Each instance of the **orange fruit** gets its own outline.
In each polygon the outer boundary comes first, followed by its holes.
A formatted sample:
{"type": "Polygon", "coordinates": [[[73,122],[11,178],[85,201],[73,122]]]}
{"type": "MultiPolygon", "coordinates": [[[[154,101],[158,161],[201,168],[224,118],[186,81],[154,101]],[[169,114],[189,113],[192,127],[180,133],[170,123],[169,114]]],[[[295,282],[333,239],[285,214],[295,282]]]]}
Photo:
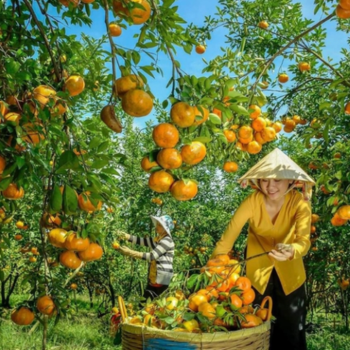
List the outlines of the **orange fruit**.
{"type": "Polygon", "coordinates": [[[177,149],[173,148],[164,148],[158,153],[157,158],[157,163],[162,167],[165,169],[176,169],[182,166],[182,157],[180,153],[177,149]]]}
{"type": "Polygon", "coordinates": [[[54,228],[56,229],[52,229],[48,234],[48,239],[51,244],[56,247],[60,248],[64,248],[64,244],[66,240],[67,236],[67,231],[61,228],[54,228]]]}
{"type": "Polygon", "coordinates": [[[238,164],[236,162],[230,161],[228,161],[224,163],[223,170],[230,173],[232,172],[236,172],[238,169],[238,164]]]}
{"type": "Polygon", "coordinates": [[[41,108],[44,108],[47,103],[49,102],[50,98],[52,98],[56,95],[56,91],[52,88],[50,86],[44,85],[40,85],[34,89],[32,95],[35,100],[40,104],[41,108]]]}
{"type": "Polygon", "coordinates": [[[241,297],[243,301],[243,305],[247,305],[252,304],[255,298],[255,293],[253,289],[251,288],[247,289],[249,290],[245,290],[241,296],[241,297]]]}
{"type": "Polygon", "coordinates": [[[209,110],[206,108],[200,105],[198,109],[195,105],[194,110],[195,116],[195,120],[193,124],[195,126],[201,125],[202,124],[208,119],[209,115],[209,110]],[[198,115],[201,118],[199,119],[198,120],[198,115]]]}
{"type": "Polygon", "coordinates": [[[68,250],[78,251],[82,251],[86,250],[89,246],[90,245],[90,241],[89,238],[78,238],[76,234],[74,233],[72,233],[66,238],[64,244],[64,248],[68,250]]]}
{"type": "Polygon", "coordinates": [[[8,114],[8,110],[6,106],[4,101],[0,101],[0,116],[4,117],[7,112],[8,114]]]}
{"type": "Polygon", "coordinates": [[[245,321],[242,321],[241,323],[241,327],[244,328],[251,328],[256,327],[262,324],[263,322],[260,317],[257,316],[253,314],[246,314],[245,317],[245,321]]]}
{"type": "Polygon", "coordinates": [[[263,20],[265,21],[261,21],[258,23],[258,27],[262,29],[267,29],[269,25],[267,21],[263,20]]]}
{"type": "Polygon", "coordinates": [[[306,71],[310,71],[311,67],[309,63],[307,62],[300,62],[298,65],[299,70],[302,72],[306,71]]]}
{"type": "Polygon", "coordinates": [[[202,303],[206,303],[207,301],[207,297],[201,294],[195,294],[189,298],[189,304],[188,306],[192,311],[197,312],[198,312],[198,308],[202,303]]]}
{"type": "Polygon", "coordinates": [[[247,138],[239,138],[239,142],[245,146],[244,150],[247,151],[247,146],[252,140],[253,142],[254,137],[253,139],[253,135],[252,135],[247,138]]]}
{"type": "Polygon", "coordinates": [[[272,125],[273,128],[275,129],[276,133],[280,132],[282,129],[282,123],[278,121],[276,123],[275,121],[272,125]]]}
{"type": "Polygon", "coordinates": [[[194,141],[187,145],[183,146],[181,149],[181,155],[183,160],[186,164],[193,165],[197,164],[203,160],[206,154],[206,148],[204,144],[198,141],[194,141]]]}
{"type": "Polygon", "coordinates": [[[265,118],[260,117],[256,117],[252,122],[251,125],[254,130],[258,132],[262,131],[266,126],[266,122],[265,118]]]}
{"type": "Polygon", "coordinates": [[[32,323],[35,317],[34,313],[29,309],[25,307],[22,307],[16,310],[11,313],[11,319],[15,324],[20,325],[28,325],[32,323]]]}
{"type": "Polygon", "coordinates": [[[203,45],[197,45],[195,48],[196,53],[201,54],[202,54],[206,51],[206,47],[203,45]]]}
{"type": "Polygon", "coordinates": [[[276,136],[276,132],[274,128],[270,127],[266,127],[261,131],[261,135],[263,139],[267,142],[273,141],[274,140],[276,136]]]}
{"type": "Polygon", "coordinates": [[[142,88],[144,84],[142,79],[134,74],[130,74],[117,79],[114,84],[114,88],[116,91],[118,95],[122,97],[124,94],[130,90],[138,88],[142,88]]]}
{"type": "Polygon", "coordinates": [[[311,217],[311,223],[315,223],[319,221],[320,218],[319,215],[315,214],[312,214],[311,217]]]}
{"type": "Polygon", "coordinates": [[[5,121],[10,121],[16,123],[18,126],[19,124],[19,122],[21,118],[21,115],[18,113],[12,112],[7,113],[4,117],[5,121]]]}
{"type": "Polygon", "coordinates": [[[90,201],[90,192],[88,191],[78,195],[78,204],[81,210],[89,212],[92,212],[100,210],[102,206],[102,201],[97,201],[96,206],[90,201]]]}
{"type": "Polygon", "coordinates": [[[243,300],[236,294],[231,294],[230,297],[230,301],[233,306],[238,309],[240,309],[241,308],[243,304],[243,300]]]}
{"type": "Polygon", "coordinates": [[[346,19],[350,18],[350,9],[347,9],[343,8],[340,4],[338,5],[337,5],[336,9],[336,13],[337,17],[342,19],[346,19]]]}
{"type": "Polygon", "coordinates": [[[194,123],[195,119],[195,111],[194,107],[191,106],[185,102],[179,102],[175,104],[174,104],[171,109],[170,114],[172,121],[178,126],[184,128],[191,126],[194,123]]]}
{"type": "Polygon", "coordinates": [[[337,212],[336,212],[332,218],[331,220],[331,224],[334,226],[341,226],[347,223],[348,220],[344,219],[341,218],[337,212]]]}
{"type": "Polygon", "coordinates": [[[171,124],[167,123],[164,123],[157,125],[153,130],[152,136],[154,141],[159,147],[166,148],[170,148],[175,147],[179,140],[179,133],[175,126],[171,124]]]}
{"type": "Polygon", "coordinates": [[[71,269],[76,269],[80,266],[82,262],[78,257],[75,252],[71,251],[65,251],[61,253],[59,257],[60,263],[64,266],[71,269]]]}
{"type": "Polygon", "coordinates": [[[3,172],[6,167],[6,159],[2,156],[0,156],[0,174],[4,173],[3,172]]]}
{"type": "Polygon", "coordinates": [[[193,198],[197,195],[198,191],[198,187],[196,183],[194,181],[190,180],[186,180],[186,181],[182,180],[178,180],[172,184],[170,191],[172,196],[177,200],[181,201],[185,201],[189,200],[193,198]]]}
{"type": "Polygon", "coordinates": [[[78,256],[80,260],[87,262],[98,260],[102,257],[103,253],[103,249],[102,248],[99,244],[95,243],[90,243],[90,244],[87,249],[78,253],[78,256]]]}
{"type": "Polygon", "coordinates": [[[124,112],[132,116],[137,117],[142,117],[148,115],[152,111],[153,107],[153,100],[151,96],[146,92],[142,90],[138,89],[133,89],[125,93],[122,97],[122,101],[121,105],[124,112]]]}
{"type": "Polygon", "coordinates": [[[236,139],[236,135],[234,131],[227,129],[226,128],[223,132],[225,136],[228,143],[233,143],[236,139]]]}
{"type": "Polygon", "coordinates": [[[251,119],[255,119],[261,115],[261,110],[259,106],[255,105],[250,105],[249,108],[249,110],[253,110],[254,111],[250,113],[250,117],[251,119]]]}
{"type": "Polygon", "coordinates": [[[239,128],[238,131],[239,138],[244,139],[249,139],[253,134],[253,129],[249,126],[243,126],[239,128]]]}
{"type": "Polygon", "coordinates": [[[141,167],[144,171],[148,172],[154,167],[158,166],[158,163],[155,161],[150,161],[148,156],[146,156],[142,159],[141,163],[141,167]]]}
{"type": "Polygon", "coordinates": [[[2,191],[2,193],[3,197],[4,197],[11,200],[16,200],[21,199],[24,195],[24,191],[22,187],[18,188],[18,187],[16,184],[12,183],[10,183],[6,190],[2,191]]]}
{"type": "Polygon", "coordinates": [[[36,306],[39,312],[45,315],[52,315],[56,307],[51,297],[46,295],[41,297],[37,300],[36,306]]]}
{"type": "Polygon", "coordinates": [[[164,193],[169,191],[171,187],[175,180],[174,179],[172,175],[163,170],[161,170],[152,173],[149,179],[148,186],[154,191],[160,193],[164,193]]]}
{"type": "Polygon", "coordinates": [[[122,31],[121,27],[118,25],[114,23],[110,23],[109,26],[109,31],[112,37],[117,37],[121,35],[122,31]]]}
{"type": "Polygon", "coordinates": [[[85,82],[83,78],[81,76],[77,75],[71,75],[65,82],[64,87],[63,89],[68,91],[69,95],[72,96],[76,96],[83,92],[83,91],[85,88],[85,82]]]}
{"type": "Polygon", "coordinates": [[[243,292],[243,293],[248,290],[251,289],[251,282],[248,277],[240,276],[242,277],[238,278],[235,284],[235,286],[242,290],[243,292]]]}
{"type": "Polygon", "coordinates": [[[350,10],[350,0],[339,0],[339,4],[343,9],[350,10]]]}
{"type": "Polygon", "coordinates": [[[249,154],[255,154],[259,153],[262,149],[262,145],[256,141],[252,141],[247,144],[247,150],[249,154]]]}
{"type": "Polygon", "coordinates": [[[349,220],[350,218],[350,205],[343,205],[345,206],[341,206],[337,211],[337,213],[341,219],[345,220],[349,220]]]}
{"type": "Polygon", "coordinates": [[[286,83],[289,79],[288,75],[284,73],[281,73],[280,75],[279,73],[278,80],[280,83],[286,83]]]}
{"type": "Polygon", "coordinates": [[[212,319],[216,318],[216,311],[214,307],[209,303],[207,302],[203,302],[205,303],[201,303],[198,307],[198,312],[200,312],[203,316],[207,317],[207,318],[212,320],[212,319]]]}

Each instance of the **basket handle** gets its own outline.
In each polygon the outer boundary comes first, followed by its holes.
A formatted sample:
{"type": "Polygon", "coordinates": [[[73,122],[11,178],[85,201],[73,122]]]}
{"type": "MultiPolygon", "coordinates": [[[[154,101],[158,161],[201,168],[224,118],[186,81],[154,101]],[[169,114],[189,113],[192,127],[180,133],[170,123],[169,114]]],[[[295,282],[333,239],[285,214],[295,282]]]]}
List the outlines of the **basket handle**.
{"type": "Polygon", "coordinates": [[[266,321],[270,320],[272,315],[272,308],[273,304],[272,299],[270,296],[266,296],[262,301],[261,306],[260,305],[261,309],[265,306],[266,302],[268,302],[268,312],[266,321]]]}
{"type": "Polygon", "coordinates": [[[118,302],[120,310],[122,320],[124,323],[127,317],[127,313],[124,301],[122,297],[123,296],[118,296],[118,302]]]}

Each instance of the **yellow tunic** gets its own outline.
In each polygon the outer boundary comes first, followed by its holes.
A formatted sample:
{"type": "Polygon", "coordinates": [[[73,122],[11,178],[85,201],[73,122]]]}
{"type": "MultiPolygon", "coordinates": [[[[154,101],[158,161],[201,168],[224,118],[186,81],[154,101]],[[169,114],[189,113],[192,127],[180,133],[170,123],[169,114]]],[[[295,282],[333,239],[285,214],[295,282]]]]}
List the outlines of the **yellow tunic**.
{"type": "Polygon", "coordinates": [[[246,198],[235,212],[221,238],[217,243],[213,256],[220,254],[227,254],[232,247],[246,222],[249,222],[247,246],[247,258],[265,252],[271,251],[277,243],[292,244],[295,251],[294,257],[292,260],[281,262],[275,260],[265,255],[261,257],[249,260],[247,263],[247,277],[252,281],[252,285],[262,294],[264,293],[272,271],[274,266],[278,275],[286,296],[301,286],[306,281],[306,275],[302,257],[306,255],[310,247],[311,208],[310,203],[305,201],[301,193],[293,189],[285,195],[285,201],[273,225],[267,210],[264,200],[264,195],[259,191],[257,191],[246,198]]]}

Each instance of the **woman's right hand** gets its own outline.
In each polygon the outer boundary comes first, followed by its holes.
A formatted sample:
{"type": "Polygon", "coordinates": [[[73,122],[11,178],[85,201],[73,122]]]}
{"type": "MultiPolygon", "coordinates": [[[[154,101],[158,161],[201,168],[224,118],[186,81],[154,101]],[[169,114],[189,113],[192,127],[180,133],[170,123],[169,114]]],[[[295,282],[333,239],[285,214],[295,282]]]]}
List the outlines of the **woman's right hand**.
{"type": "Polygon", "coordinates": [[[117,232],[117,236],[120,240],[124,240],[128,241],[130,237],[130,234],[126,233],[122,231],[118,230],[117,232]]]}

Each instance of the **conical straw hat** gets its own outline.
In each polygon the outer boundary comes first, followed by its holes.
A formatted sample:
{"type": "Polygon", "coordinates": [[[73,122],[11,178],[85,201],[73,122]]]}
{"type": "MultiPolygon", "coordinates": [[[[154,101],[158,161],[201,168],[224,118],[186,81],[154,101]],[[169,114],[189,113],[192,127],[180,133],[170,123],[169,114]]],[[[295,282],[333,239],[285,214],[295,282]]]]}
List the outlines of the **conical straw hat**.
{"type": "Polygon", "coordinates": [[[249,180],[259,187],[257,179],[285,179],[297,181],[303,183],[303,189],[305,199],[311,199],[311,187],[315,185],[315,181],[291,159],[287,155],[277,148],[276,148],[262,159],[242,176],[238,181],[242,187],[247,187],[249,180]]]}

